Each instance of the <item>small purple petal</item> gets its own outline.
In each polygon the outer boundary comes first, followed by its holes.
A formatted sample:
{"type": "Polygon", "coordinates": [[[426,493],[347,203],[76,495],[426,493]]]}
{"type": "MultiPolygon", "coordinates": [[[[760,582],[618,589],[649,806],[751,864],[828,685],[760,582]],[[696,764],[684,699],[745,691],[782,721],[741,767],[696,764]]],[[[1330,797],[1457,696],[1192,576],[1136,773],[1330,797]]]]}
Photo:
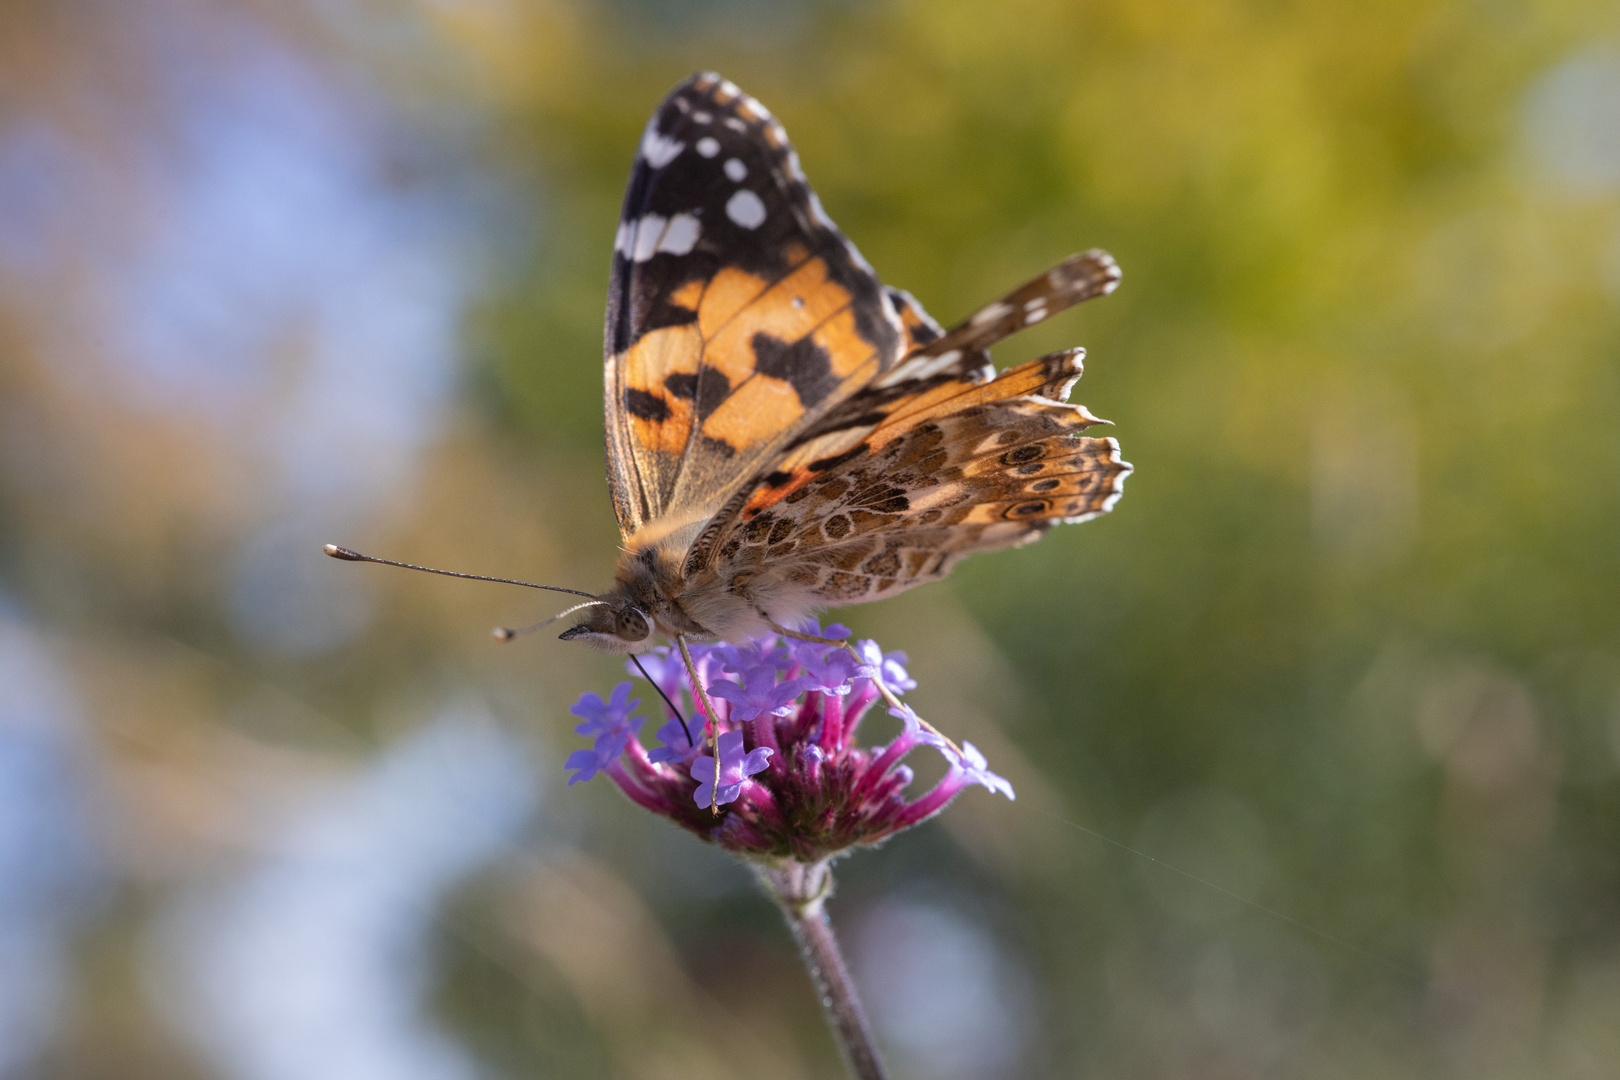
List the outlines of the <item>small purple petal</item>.
{"type": "Polygon", "coordinates": [[[898,694],[915,689],[918,684],[911,676],[904,665],[908,662],[908,655],[902,651],[884,653],[883,679],[886,686],[892,691],[898,694]]]}
{"type": "Polygon", "coordinates": [[[774,635],[754,640],[745,646],[739,647],[724,642],[713,646],[714,654],[726,671],[738,676],[749,685],[759,677],[774,682],[776,671],[785,670],[794,663],[787,650],[776,645],[774,635]]]}
{"type": "Polygon", "coordinates": [[[582,723],[576,726],[575,732],[586,735],[637,731],[644,720],[640,718],[630,720],[630,714],[641,704],[641,699],[628,700],[632,684],[627,681],[617,684],[609,700],[605,702],[595,693],[585,693],[570,710],[572,714],[582,718],[582,723]]]}
{"type": "Polygon", "coordinates": [[[628,715],[640,705],[640,699],[629,700],[631,683],[623,682],[616,686],[609,700],[605,702],[595,693],[585,693],[570,711],[583,720],[574,730],[581,735],[595,736],[593,749],[573,752],[565,763],[565,768],[581,770],[570,778],[569,784],[587,780],[616,760],[644,723],[644,718],[628,715]]]}
{"type": "Polygon", "coordinates": [[[883,659],[881,649],[874,640],[868,639],[858,642],[857,649],[861,657],[861,664],[857,673],[860,678],[872,678],[880,675],[883,659]]]}
{"type": "MultiPolygon", "coordinates": [[[[801,666],[810,667],[812,663],[819,662],[825,653],[832,647],[821,643],[804,641],[789,638],[787,644],[794,658],[801,666]]],[[[801,626],[801,632],[814,636],[840,639],[850,636],[850,630],[840,624],[831,624],[823,630],[816,619],[809,619],[801,626]]]]}
{"type": "Polygon", "coordinates": [[[579,770],[568,780],[568,786],[591,779],[615,760],[623,747],[622,743],[617,749],[602,746],[574,751],[565,762],[565,768],[579,770]],[[613,752],[605,752],[611,748],[613,752]]]}
{"type": "Polygon", "coordinates": [[[568,782],[570,786],[579,781],[591,779],[600,768],[598,756],[593,749],[579,749],[570,754],[565,763],[565,768],[580,770],[577,774],[571,777],[568,782]]]}
{"type": "Polygon", "coordinates": [[[840,648],[816,646],[823,651],[821,656],[801,652],[798,657],[806,673],[800,680],[804,688],[838,696],[848,694],[852,688],[852,681],[859,673],[860,663],[846,651],[840,648]]]}
{"type": "Polygon", "coordinates": [[[902,720],[904,726],[902,737],[914,745],[930,745],[941,751],[953,765],[957,762],[957,753],[955,749],[945,737],[924,723],[912,707],[906,704],[897,709],[892,707],[888,709],[889,714],[902,720]]]}
{"type": "Polygon", "coordinates": [[[897,694],[916,688],[917,684],[909,675],[904,665],[907,661],[907,653],[900,652],[883,653],[875,641],[869,639],[859,642],[862,663],[859,677],[869,678],[880,677],[885,687],[897,694]]]}
{"type": "Polygon", "coordinates": [[[717,698],[731,703],[731,707],[727,713],[728,719],[740,723],[753,719],[760,711],[757,707],[750,704],[750,695],[734,681],[722,679],[710,683],[707,688],[711,698],[717,698]]]}
{"type": "Polygon", "coordinates": [[[964,741],[961,747],[961,756],[952,764],[961,771],[969,782],[978,784],[993,792],[1002,792],[1010,801],[1017,799],[1012,786],[1006,779],[990,771],[987,766],[987,761],[972,743],[964,741]]]}
{"type": "Polygon", "coordinates": [[[693,747],[685,725],[679,719],[671,719],[658,729],[655,736],[665,745],[649,750],[647,756],[650,761],[656,763],[675,760],[685,756],[693,747]]]}
{"type": "MultiPolygon", "coordinates": [[[[802,694],[803,690],[798,679],[776,684],[771,680],[755,679],[746,690],[731,680],[718,680],[708,687],[710,694],[731,703],[730,720],[737,723],[748,723],[763,714],[786,716],[792,711],[792,702],[802,694]]],[[[759,671],[768,671],[773,678],[775,669],[755,669],[759,671]]]]}
{"type": "Polygon", "coordinates": [[[698,806],[721,805],[734,801],[741,792],[742,781],[766,768],[772,752],[768,747],[760,747],[743,756],[743,734],[737,731],[722,733],[717,740],[720,760],[718,796],[714,796],[715,790],[715,757],[701,754],[691,765],[690,776],[700,784],[694,794],[694,799],[698,806]]]}

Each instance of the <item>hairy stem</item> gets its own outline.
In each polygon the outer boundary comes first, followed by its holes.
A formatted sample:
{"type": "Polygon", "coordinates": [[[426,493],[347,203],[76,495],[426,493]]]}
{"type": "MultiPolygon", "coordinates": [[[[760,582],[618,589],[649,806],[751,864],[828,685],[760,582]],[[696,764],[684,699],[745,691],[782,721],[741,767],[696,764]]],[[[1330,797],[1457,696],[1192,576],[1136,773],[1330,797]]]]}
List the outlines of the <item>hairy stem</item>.
{"type": "Polygon", "coordinates": [[[775,864],[755,864],[755,869],[763,885],[780,907],[792,931],[851,1075],[859,1080],[882,1080],[886,1077],[874,1039],[825,910],[825,902],[832,890],[832,878],[827,861],[810,864],[787,861],[775,864]]]}

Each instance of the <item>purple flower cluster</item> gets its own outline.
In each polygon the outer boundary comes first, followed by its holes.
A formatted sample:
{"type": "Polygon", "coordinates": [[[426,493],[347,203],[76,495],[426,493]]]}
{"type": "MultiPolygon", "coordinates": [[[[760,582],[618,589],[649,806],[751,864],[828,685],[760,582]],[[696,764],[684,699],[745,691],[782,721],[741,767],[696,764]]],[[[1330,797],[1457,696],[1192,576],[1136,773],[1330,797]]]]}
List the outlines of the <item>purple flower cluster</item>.
{"type": "MultiPolygon", "coordinates": [[[[669,712],[655,735],[661,744],[649,749],[637,737],[644,720],[632,715],[642,700],[630,698],[632,683],[619,683],[608,701],[587,693],[571,711],[585,720],[575,730],[594,739],[593,748],[573,752],[566,765],[576,771],[569,784],[605,772],[632,801],[737,854],[813,863],[852,846],[876,843],[939,812],[967,785],[978,784],[1013,798],[1013,789],[969,742],[957,747],[903,704],[886,710],[902,722],[901,732],[885,745],[864,748],[854,741],[858,728],[876,701],[914,688],[903,653],[883,653],[874,641],[860,641],[854,650],[771,635],[744,644],[689,645],[698,674],[714,706],[719,769],[708,745],[702,696],[694,694],[679,651],[661,647],[639,657],[649,677],[682,714],[669,712]],[[939,751],[949,763],[945,776],[929,791],[907,799],[913,773],[902,759],[923,744],[939,751]]],[[[846,639],[850,631],[836,624],[823,631],[811,624],[810,635],[846,639]]]]}

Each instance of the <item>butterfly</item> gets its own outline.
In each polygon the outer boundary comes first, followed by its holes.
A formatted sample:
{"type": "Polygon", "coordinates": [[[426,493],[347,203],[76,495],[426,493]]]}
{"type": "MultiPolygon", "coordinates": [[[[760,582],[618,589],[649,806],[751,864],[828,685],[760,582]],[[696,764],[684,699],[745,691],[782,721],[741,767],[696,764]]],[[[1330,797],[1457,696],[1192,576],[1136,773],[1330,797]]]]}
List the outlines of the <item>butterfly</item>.
{"type": "Polygon", "coordinates": [[[1073,256],[945,331],[909,293],[887,286],[826,215],[782,126],[761,104],[715,73],[701,73],[678,85],[657,109],[642,134],[615,239],[605,329],[605,416],[608,481],[624,544],[612,588],[595,599],[561,637],[628,654],[648,648],[654,636],[736,641],[793,625],[814,609],[879,600],[946,576],[963,555],[1027,544],[1058,523],[1084,521],[1111,510],[1131,469],[1114,439],[1081,435],[1100,419],[1066,397],[1082,371],[1083,350],[1072,347],[997,374],[987,353],[991,345],[1076,303],[1112,292],[1121,278],[1113,258],[1098,249],[1073,256]]]}

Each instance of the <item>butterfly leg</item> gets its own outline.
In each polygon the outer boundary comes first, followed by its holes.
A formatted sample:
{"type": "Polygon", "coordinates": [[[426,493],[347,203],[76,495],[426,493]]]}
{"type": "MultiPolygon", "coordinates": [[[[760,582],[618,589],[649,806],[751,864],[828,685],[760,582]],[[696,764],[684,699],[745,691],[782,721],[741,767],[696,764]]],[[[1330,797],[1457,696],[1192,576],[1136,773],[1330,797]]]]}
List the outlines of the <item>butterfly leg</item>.
{"type": "Polygon", "coordinates": [[[814,635],[787,629],[774,622],[768,620],[771,627],[775,632],[791,638],[797,640],[813,643],[838,646],[842,648],[848,648],[846,639],[839,639],[814,635]]]}
{"type": "MultiPolygon", "coordinates": [[[[814,635],[788,629],[767,617],[767,622],[775,632],[796,640],[841,647],[859,662],[864,662],[864,658],[858,653],[853,644],[846,639],[836,639],[814,635]]],[[[894,709],[906,708],[899,699],[884,683],[879,672],[872,675],[872,681],[888,705],[894,709]]],[[[917,721],[925,728],[943,740],[957,753],[961,753],[960,748],[947,736],[918,715],[917,721]]]]}
{"type": "Polygon", "coordinates": [[[693,687],[702,703],[706,719],[706,730],[711,754],[715,764],[714,781],[711,792],[711,812],[719,814],[717,802],[721,775],[720,755],[717,742],[718,732],[714,708],[706,689],[700,678],[686,642],[684,635],[675,635],[675,640],[681,654],[693,687]]]}

